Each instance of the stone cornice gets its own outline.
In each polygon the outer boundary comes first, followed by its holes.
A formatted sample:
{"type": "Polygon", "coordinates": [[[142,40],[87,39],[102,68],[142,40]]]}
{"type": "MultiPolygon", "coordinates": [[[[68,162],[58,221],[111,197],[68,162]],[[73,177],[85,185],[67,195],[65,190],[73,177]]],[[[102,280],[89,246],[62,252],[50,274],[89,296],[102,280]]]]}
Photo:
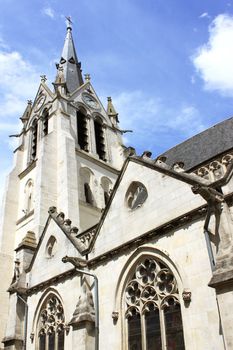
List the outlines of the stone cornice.
{"type": "Polygon", "coordinates": [[[28,288],[26,292],[27,295],[32,295],[38,292],[39,291],[43,290],[52,285],[57,284],[66,280],[78,274],[78,273],[75,269],[75,267],[64,272],[54,276],[46,280],[28,288]]]}
{"type": "Polygon", "coordinates": [[[106,261],[114,257],[122,254],[129,250],[129,251],[134,249],[150,241],[156,237],[163,235],[170,234],[172,230],[175,230],[191,222],[196,219],[203,217],[207,212],[207,205],[203,205],[194,210],[188,212],[183,215],[160,226],[144,233],[141,235],[131,240],[124,243],[124,244],[120,245],[115,248],[88,261],[88,266],[93,266],[97,265],[101,262],[106,261]]]}
{"type": "Polygon", "coordinates": [[[83,158],[88,160],[92,162],[109,171],[116,174],[117,176],[120,172],[120,171],[110,165],[105,162],[95,158],[87,153],[87,152],[80,150],[76,148],[76,154],[83,158]]]}
{"type": "Polygon", "coordinates": [[[19,174],[18,177],[21,179],[27,175],[30,171],[36,167],[36,164],[37,160],[33,161],[28,165],[26,169],[19,174]]]}

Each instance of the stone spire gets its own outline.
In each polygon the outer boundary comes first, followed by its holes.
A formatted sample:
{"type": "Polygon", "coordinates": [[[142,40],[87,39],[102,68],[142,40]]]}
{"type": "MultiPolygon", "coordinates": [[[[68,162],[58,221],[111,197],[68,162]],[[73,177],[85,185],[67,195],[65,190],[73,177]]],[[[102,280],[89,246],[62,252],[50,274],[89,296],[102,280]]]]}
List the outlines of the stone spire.
{"type": "Polygon", "coordinates": [[[69,92],[71,93],[83,84],[83,81],[81,67],[81,62],[79,62],[77,57],[75,48],[72,36],[72,23],[70,17],[67,17],[67,32],[61,57],[59,66],[63,68],[63,71],[64,77],[68,91],[69,92]]]}

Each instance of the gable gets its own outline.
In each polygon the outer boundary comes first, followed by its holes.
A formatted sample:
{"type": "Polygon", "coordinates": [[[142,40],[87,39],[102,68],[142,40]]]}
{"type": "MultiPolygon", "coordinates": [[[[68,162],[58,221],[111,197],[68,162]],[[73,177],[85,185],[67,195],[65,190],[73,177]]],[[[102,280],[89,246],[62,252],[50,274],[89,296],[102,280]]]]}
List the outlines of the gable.
{"type": "Polygon", "coordinates": [[[87,82],[72,93],[73,104],[77,107],[83,107],[86,111],[87,109],[88,113],[95,117],[99,115],[104,120],[102,121],[110,126],[111,126],[111,123],[104,107],[90,82],[87,82]],[[88,97],[93,101],[94,105],[89,104],[88,99],[86,101],[85,97],[88,97]]]}
{"type": "Polygon", "coordinates": [[[71,269],[73,267],[69,264],[65,264],[62,262],[62,258],[67,255],[70,256],[80,256],[75,246],[67,237],[61,229],[54,220],[49,217],[43,233],[39,242],[38,247],[34,255],[30,268],[30,283],[29,288],[40,283],[45,281],[55,276],[71,269]]]}
{"type": "Polygon", "coordinates": [[[117,189],[102,225],[95,243],[94,252],[94,256],[104,253],[140,236],[144,233],[157,228],[201,206],[206,203],[201,197],[193,195],[191,189],[191,185],[156,170],[135,162],[129,162],[117,189]],[[145,186],[148,196],[142,205],[132,210],[128,205],[127,200],[127,194],[130,187],[133,182],[137,182],[141,183],[145,186]]]}

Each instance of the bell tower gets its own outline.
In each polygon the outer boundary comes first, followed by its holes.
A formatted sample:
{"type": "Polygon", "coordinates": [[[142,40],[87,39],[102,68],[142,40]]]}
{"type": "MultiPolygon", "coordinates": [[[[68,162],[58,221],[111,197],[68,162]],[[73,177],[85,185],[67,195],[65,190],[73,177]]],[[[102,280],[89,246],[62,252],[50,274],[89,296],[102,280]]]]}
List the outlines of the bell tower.
{"type": "Polygon", "coordinates": [[[8,177],[5,192],[1,225],[0,248],[0,277],[2,282],[0,289],[0,338],[3,339],[8,311],[8,295],[6,291],[10,284],[13,275],[14,251],[21,243],[28,232],[34,232],[37,243],[47,221],[49,207],[53,206],[64,212],[65,216],[71,219],[73,224],[78,227],[80,232],[96,224],[99,220],[101,213],[107,202],[124,160],[124,150],[122,142],[122,133],[118,127],[118,116],[113,106],[111,98],[108,98],[108,108],[104,108],[91,83],[89,73],[83,78],[80,63],[77,56],[73,39],[71,21],[68,17],[65,41],[60,60],[57,66],[57,73],[52,89],[46,84],[46,77],[42,74],[40,84],[34,101],[29,101],[21,118],[22,128],[18,136],[19,140],[19,145],[14,153],[14,166],[8,177]]]}

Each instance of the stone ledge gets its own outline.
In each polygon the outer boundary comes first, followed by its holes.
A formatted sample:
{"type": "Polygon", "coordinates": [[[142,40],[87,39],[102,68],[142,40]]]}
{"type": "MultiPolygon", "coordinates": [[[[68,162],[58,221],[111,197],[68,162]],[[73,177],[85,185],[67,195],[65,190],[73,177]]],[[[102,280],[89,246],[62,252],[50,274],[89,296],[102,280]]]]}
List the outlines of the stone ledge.
{"type": "Polygon", "coordinates": [[[222,287],[226,285],[227,284],[233,284],[233,269],[230,270],[217,273],[214,273],[214,274],[210,281],[208,285],[213,288],[217,289],[222,287]]]}

